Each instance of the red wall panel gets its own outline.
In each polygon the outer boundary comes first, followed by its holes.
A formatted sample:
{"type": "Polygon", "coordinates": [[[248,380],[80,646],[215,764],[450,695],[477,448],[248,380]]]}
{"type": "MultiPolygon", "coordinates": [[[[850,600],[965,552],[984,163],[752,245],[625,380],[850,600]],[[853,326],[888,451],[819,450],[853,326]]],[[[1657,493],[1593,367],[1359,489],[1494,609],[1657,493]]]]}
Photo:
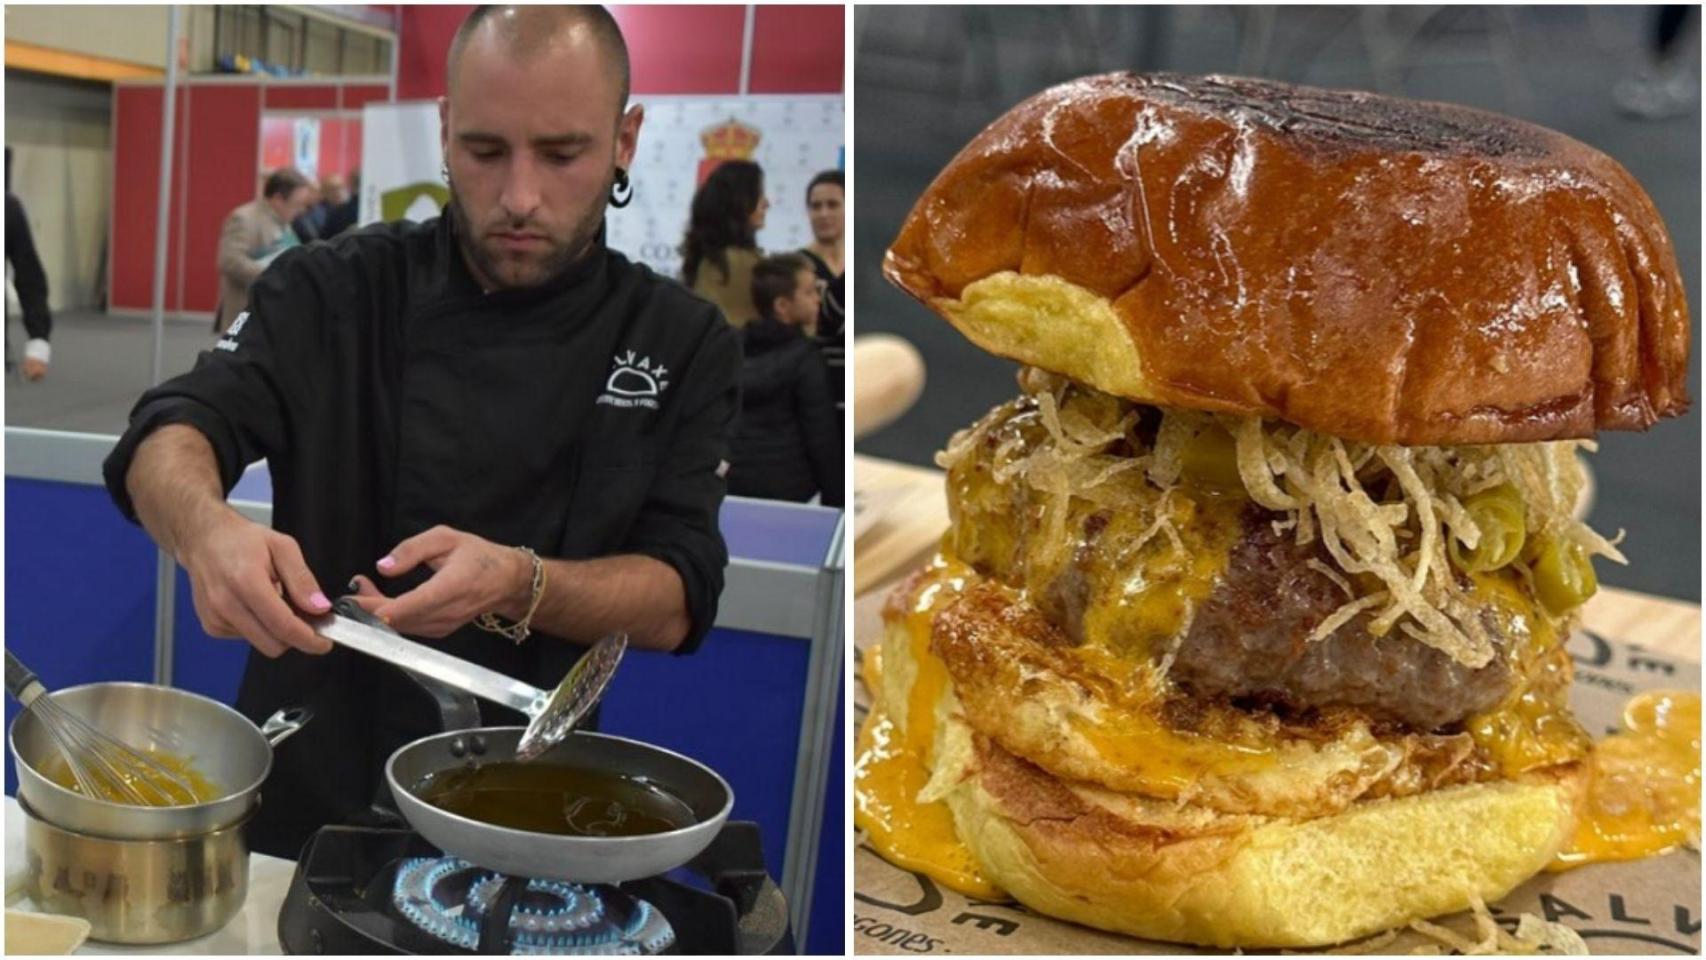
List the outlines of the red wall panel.
{"type": "Polygon", "coordinates": [[[397,99],[402,100],[430,99],[443,95],[445,86],[445,59],[452,39],[461,22],[472,9],[473,5],[411,5],[400,6],[401,14],[398,66],[397,99]]]}
{"type": "Polygon", "coordinates": [[[111,234],[109,248],[109,308],[145,309],[150,305],[160,150],[162,89],[158,87],[115,85],[114,94],[113,148],[114,152],[114,173],[111,234]]]}
{"type": "Polygon", "coordinates": [[[283,116],[267,116],[261,118],[261,154],[256,171],[269,171],[294,164],[294,118],[283,116]]]}
{"type": "Polygon", "coordinates": [[[191,88],[193,95],[188,151],[189,163],[183,238],[184,264],[184,311],[211,312],[216,308],[218,296],[217,254],[220,229],[228,212],[258,195],[257,146],[261,91],[253,86],[223,85],[199,85],[191,88]]]}
{"type": "Polygon", "coordinates": [[[753,48],[749,80],[750,93],[840,93],[843,88],[844,26],[843,7],[836,6],[757,6],[755,13],[753,48]]]}
{"type": "Polygon", "coordinates": [[[337,118],[323,118],[321,122],[318,162],[318,176],[322,179],[332,175],[345,173],[344,149],[346,126],[342,120],[337,118]]]}
{"type": "MultiPolygon", "coordinates": [[[[746,7],[737,4],[702,6],[668,5],[611,6],[629,46],[635,94],[724,94],[738,92],[746,7]]],[[[843,20],[840,6],[757,6],[751,91],[777,93],[839,92],[842,88],[843,20]]],[[[431,99],[443,94],[445,87],[445,58],[456,29],[472,7],[468,5],[402,6],[402,35],[399,52],[398,99],[406,100],[431,99]]]]}
{"type": "Polygon", "coordinates": [[[743,6],[657,6],[612,7],[629,48],[634,94],[711,94],[737,92],[739,83],[745,12],[743,6]]]}
{"type": "Polygon", "coordinates": [[[333,174],[346,176],[361,165],[361,120],[357,118],[324,118],[321,124],[319,175],[322,179],[333,174]]]}
{"type": "Polygon", "coordinates": [[[368,102],[373,101],[383,102],[389,98],[389,88],[385,86],[370,86],[347,86],[342,89],[341,109],[350,110],[358,110],[368,102]]]}
{"type": "Polygon", "coordinates": [[[293,85],[267,85],[265,91],[265,108],[271,110],[300,110],[337,109],[339,97],[338,87],[334,85],[319,86],[293,85]]]}

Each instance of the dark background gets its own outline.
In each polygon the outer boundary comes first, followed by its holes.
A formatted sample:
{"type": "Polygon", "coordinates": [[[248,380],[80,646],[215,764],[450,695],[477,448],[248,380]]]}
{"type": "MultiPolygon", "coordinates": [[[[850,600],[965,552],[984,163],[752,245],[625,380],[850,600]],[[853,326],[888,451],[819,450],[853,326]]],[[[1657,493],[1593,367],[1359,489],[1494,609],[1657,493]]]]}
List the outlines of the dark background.
{"type": "MultiPolygon", "coordinates": [[[[1646,7],[1190,7],[860,7],[855,13],[855,308],[858,333],[896,333],[916,345],[926,360],[927,384],[920,402],[898,422],[857,444],[860,453],[926,465],[951,433],[1015,393],[1012,363],[984,353],[880,276],[881,257],[911,206],[941,167],[981,128],[1022,99],[1052,84],[1082,75],[1120,69],[1239,74],[1454,102],[1514,115],[1564,132],[1617,158],[1648,191],[1670,230],[1693,313],[1695,348],[1690,359],[1689,396],[1699,398],[1700,189],[1699,34],[1696,15],[1678,42],[1686,81],[1696,93],[1693,105],[1667,120],[1637,119],[1618,110],[1616,90],[1649,63],[1654,8],[1646,7]]],[[[1695,601],[1700,597],[1700,414],[1694,411],[1644,434],[1602,433],[1599,454],[1590,457],[1599,488],[1590,522],[1607,536],[1626,528],[1631,567],[1597,564],[1605,583],[1695,601]]]]}

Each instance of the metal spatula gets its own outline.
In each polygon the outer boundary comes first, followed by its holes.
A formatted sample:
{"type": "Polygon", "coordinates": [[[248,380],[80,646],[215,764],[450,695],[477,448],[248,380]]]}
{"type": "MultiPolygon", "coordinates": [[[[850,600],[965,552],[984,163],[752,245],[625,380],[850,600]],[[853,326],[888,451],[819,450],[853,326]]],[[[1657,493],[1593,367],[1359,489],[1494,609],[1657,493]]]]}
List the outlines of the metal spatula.
{"type": "Polygon", "coordinates": [[[318,634],[338,644],[433,679],[492,702],[515,709],[530,719],[517,748],[517,760],[532,760],[566,738],[584,716],[598,703],[627,647],[627,634],[608,634],[589,649],[553,691],[541,690],[501,673],[461,659],[402,636],[360,607],[351,597],[336,600],[332,613],[311,622],[318,634]]]}

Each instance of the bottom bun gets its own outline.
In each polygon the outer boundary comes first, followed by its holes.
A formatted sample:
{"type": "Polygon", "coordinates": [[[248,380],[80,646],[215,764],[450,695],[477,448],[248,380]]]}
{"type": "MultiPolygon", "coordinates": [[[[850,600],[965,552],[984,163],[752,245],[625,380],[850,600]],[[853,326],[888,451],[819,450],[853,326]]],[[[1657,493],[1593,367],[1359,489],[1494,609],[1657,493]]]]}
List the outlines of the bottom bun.
{"type": "Polygon", "coordinates": [[[1575,803],[1584,779],[1579,766],[1554,769],[1549,777],[1458,786],[1405,798],[1362,802],[1337,815],[1301,820],[1217,814],[1064,782],[978,735],[969,735],[974,748],[960,761],[962,778],[946,793],[958,830],[988,878],[1035,911],[1142,938],[1224,947],[1306,947],[1338,943],[1471,907],[1473,897],[1492,902],[1545,868],[1573,830],[1575,803]]]}

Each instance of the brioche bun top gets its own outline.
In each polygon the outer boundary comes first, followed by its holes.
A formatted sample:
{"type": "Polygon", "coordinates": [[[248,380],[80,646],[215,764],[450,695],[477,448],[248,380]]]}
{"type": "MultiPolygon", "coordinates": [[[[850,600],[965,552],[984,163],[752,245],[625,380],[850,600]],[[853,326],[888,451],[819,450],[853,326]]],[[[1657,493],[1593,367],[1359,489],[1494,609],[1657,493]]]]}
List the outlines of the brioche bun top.
{"type": "Polygon", "coordinates": [[[1670,239],[1648,196],[1617,162],[1588,146],[1545,128],[1468,108],[1238,78],[1119,73],[1086,78],[1049,89],[1008,111],[963,149],[919,199],[884,261],[889,279],[942,314],[982,348],[1140,402],[1275,418],[1348,439],[1416,446],[1589,438],[1599,429],[1643,429],[1687,409],[1688,310],[1670,239]]]}

